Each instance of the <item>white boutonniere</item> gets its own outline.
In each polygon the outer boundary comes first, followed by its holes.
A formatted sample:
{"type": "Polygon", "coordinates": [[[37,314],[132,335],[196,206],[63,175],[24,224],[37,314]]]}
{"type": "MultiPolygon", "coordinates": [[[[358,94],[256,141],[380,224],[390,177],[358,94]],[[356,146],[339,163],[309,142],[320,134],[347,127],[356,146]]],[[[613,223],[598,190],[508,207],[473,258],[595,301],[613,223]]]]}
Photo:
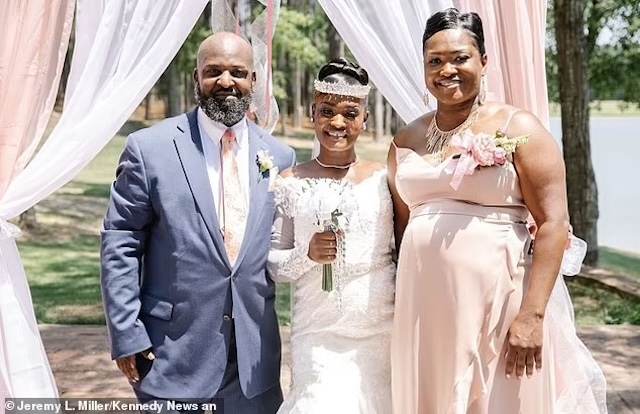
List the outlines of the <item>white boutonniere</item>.
{"type": "Polygon", "coordinates": [[[268,150],[262,150],[257,152],[257,157],[256,162],[259,168],[260,173],[262,178],[269,178],[269,191],[272,191],[276,176],[278,175],[278,168],[275,164],[273,156],[270,155],[268,150]]]}

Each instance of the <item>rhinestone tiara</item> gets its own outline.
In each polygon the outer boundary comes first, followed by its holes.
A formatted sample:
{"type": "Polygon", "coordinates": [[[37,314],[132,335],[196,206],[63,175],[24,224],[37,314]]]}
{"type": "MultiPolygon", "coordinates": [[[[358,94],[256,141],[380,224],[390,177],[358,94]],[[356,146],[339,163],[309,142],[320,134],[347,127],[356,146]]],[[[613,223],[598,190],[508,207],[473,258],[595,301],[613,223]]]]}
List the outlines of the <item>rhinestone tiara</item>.
{"type": "Polygon", "coordinates": [[[366,98],[370,91],[370,85],[353,85],[349,84],[343,80],[339,80],[338,82],[327,82],[316,79],[314,82],[314,86],[315,90],[322,93],[353,97],[358,98],[366,98]]]}

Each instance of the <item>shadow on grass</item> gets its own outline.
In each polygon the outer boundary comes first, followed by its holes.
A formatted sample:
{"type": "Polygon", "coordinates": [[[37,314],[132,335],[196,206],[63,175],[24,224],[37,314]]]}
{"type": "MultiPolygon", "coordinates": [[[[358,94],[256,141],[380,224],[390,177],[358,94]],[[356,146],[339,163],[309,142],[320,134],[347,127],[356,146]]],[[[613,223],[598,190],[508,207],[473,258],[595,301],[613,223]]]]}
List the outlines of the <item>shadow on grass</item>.
{"type": "Polygon", "coordinates": [[[134,132],[147,127],[149,126],[148,124],[142,121],[136,120],[128,120],[120,129],[117,134],[118,135],[126,136],[134,132]]]}
{"type": "Polygon", "coordinates": [[[73,184],[81,188],[82,192],[76,195],[88,197],[93,197],[100,198],[109,199],[110,196],[111,184],[101,184],[93,183],[77,182],[77,181],[73,184]]]}
{"type": "Polygon", "coordinates": [[[100,270],[99,253],[99,237],[86,235],[77,237],[65,243],[34,241],[20,243],[20,249],[32,294],[36,317],[39,323],[70,324],[104,324],[104,316],[102,311],[99,274],[100,270]]]}

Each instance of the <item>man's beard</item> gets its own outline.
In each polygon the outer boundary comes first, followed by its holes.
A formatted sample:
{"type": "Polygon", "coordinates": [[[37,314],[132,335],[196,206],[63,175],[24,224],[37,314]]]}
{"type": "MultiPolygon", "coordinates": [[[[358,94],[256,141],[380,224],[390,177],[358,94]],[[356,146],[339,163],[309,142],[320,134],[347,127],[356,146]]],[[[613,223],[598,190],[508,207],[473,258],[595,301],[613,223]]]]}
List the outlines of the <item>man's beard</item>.
{"type": "Polygon", "coordinates": [[[198,84],[195,84],[195,91],[196,103],[211,120],[222,123],[229,128],[239,122],[245,115],[250,106],[252,99],[251,93],[243,97],[235,99],[228,99],[220,100],[212,96],[205,97],[202,92],[198,84]]]}

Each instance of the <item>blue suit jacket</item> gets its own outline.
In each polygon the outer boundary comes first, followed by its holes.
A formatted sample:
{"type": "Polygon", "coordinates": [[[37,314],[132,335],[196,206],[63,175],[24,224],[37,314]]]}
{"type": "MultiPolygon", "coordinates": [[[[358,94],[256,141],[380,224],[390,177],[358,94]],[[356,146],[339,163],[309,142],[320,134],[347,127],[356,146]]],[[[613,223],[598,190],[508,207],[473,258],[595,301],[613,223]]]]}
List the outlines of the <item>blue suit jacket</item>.
{"type": "Polygon", "coordinates": [[[246,398],[252,398],[279,383],[281,347],[275,307],[275,286],[265,272],[275,208],[273,194],[268,191],[269,172],[261,173],[255,161],[259,150],[269,151],[281,171],[295,164],[295,152],[249,121],[250,209],[243,243],[235,266],[230,266],[226,253],[209,182],[195,110],[130,135],[120,160],[101,234],[101,284],[113,359],[128,356],[152,347],[156,357],[152,363],[138,358],[142,379],[136,386],[144,393],[160,398],[212,398],[219,389],[226,366],[231,330],[232,309],[235,322],[240,383],[246,398]]]}

